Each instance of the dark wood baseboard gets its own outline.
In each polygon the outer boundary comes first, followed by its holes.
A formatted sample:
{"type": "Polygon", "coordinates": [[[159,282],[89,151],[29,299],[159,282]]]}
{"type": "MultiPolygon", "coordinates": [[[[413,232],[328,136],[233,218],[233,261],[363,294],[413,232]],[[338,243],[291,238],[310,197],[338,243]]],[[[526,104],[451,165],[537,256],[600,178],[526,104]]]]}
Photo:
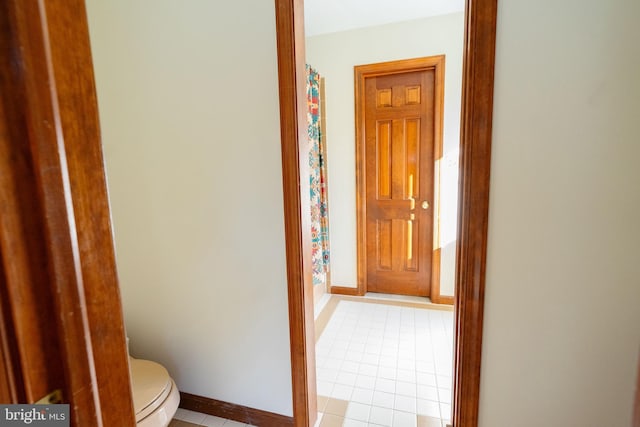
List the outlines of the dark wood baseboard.
{"type": "Polygon", "coordinates": [[[330,289],[330,293],[333,294],[343,295],[358,296],[362,296],[365,294],[361,292],[359,288],[355,288],[338,286],[331,286],[330,289]]]}
{"type": "Polygon", "coordinates": [[[279,427],[294,426],[294,418],[286,416],[244,406],[208,398],[184,392],[180,392],[180,408],[199,412],[228,419],[261,427],[279,427]]]}
{"type": "Polygon", "coordinates": [[[432,298],[432,302],[436,304],[454,305],[454,300],[455,300],[454,296],[439,296],[436,298],[432,298]]]}

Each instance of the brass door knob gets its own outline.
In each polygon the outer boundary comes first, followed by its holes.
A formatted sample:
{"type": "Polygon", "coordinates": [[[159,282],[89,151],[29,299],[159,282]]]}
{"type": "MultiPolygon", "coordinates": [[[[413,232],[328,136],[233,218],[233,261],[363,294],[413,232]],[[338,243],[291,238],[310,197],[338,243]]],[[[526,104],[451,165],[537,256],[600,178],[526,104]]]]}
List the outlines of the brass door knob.
{"type": "Polygon", "coordinates": [[[421,207],[422,205],[422,209],[426,209],[425,210],[429,208],[429,204],[428,201],[423,201],[421,207]]]}

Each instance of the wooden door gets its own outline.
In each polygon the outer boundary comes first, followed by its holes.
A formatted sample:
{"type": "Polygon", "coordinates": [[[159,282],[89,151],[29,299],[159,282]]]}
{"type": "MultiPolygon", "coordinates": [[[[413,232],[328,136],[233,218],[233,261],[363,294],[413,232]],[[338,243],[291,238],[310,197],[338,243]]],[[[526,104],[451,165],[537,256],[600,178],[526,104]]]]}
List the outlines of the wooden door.
{"type": "Polygon", "coordinates": [[[436,70],[435,66],[421,69],[397,70],[393,72],[378,72],[364,78],[363,121],[360,125],[363,130],[365,172],[363,181],[365,198],[366,284],[367,291],[420,296],[429,296],[431,287],[434,222],[434,166],[435,150],[439,143],[439,128],[437,122],[440,116],[436,70]]]}
{"type": "Polygon", "coordinates": [[[117,277],[101,144],[85,7],[83,1],[46,2],[35,0],[7,0],[0,3],[0,403],[33,403],[59,389],[62,402],[70,404],[71,426],[135,426],[121,304],[117,277]]]}

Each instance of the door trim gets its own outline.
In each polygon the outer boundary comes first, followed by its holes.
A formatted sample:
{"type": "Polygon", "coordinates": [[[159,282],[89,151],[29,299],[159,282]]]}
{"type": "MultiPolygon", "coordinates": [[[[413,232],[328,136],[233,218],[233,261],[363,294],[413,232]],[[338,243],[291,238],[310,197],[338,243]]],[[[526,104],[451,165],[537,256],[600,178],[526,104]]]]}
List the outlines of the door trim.
{"type": "MultiPolygon", "coordinates": [[[[364,128],[365,124],[365,79],[379,76],[421,71],[434,70],[435,74],[434,97],[434,161],[441,158],[443,142],[442,136],[443,122],[444,92],[444,78],[445,56],[441,55],[393,61],[354,66],[356,162],[356,211],[357,275],[357,295],[364,295],[367,291],[367,250],[366,221],[367,217],[366,206],[366,164],[365,157],[366,145],[364,128]]],[[[434,264],[439,260],[432,253],[431,262],[431,268],[432,274],[430,288],[430,296],[435,288],[439,296],[439,275],[432,275],[439,270],[434,264]],[[432,283],[437,277],[438,283],[432,283]]],[[[438,234],[437,225],[432,223],[434,236],[438,234]]],[[[433,218],[436,219],[438,214],[436,213],[433,218]]]]}
{"type": "Polygon", "coordinates": [[[475,427],[478,423],[483,326],[483,320],[489,204],[491,149],[497,9],[497,0],[466,0],[462,94],[458,224],[456,256],[456,271],[454,311],[454,350],[453,411],[452,422],[455,427],[475,427]]]}
{"type": "MultiPolygon", "coordinates": [[[[452,423],[457,427],[477,427],[479,400],[488,216],[491,139],[497,0],[466,0],[464,47],[460,177],[458,234],[456,268],[453,416],[452,423]]],[[[302,242],[308,238],[300,225],[304,211],[300,210],[301,188],[305,181],[300,179],[298,146],[305,121],[297,94],[303,90],[301,78],[304,74],[304,53],[303,0],[275,0],[281,120],[284,200],[285,236],[287,244],[287,270],[289,302],[294,424],[301,427],[312,425],[316,417],[315,409],[317,398],[314,379],[309,378],[309,372],[316,370],[313,355],[314,336],[301,331],[313,329],[307,324],[313,322],[312,294],[306,294],[302,242]]]]}
{"type": "Polygon", "coordinates": [[[61,388],[63,402],[70,403],[72,426],[134,426],[135,420],[122,311],[117,276],[88,30],[84,0],[49,2],[41,0],[11,0],[2,3],[0,43],[9,55],[0,62],[0,111],[0,150],[20,155],[4,158],[5,167],[0,168],[0,192],[5,201],[11,201],[12,216],[20,214],[19,220],[29,225],[20,229],[0,220],[0,272],[5,273],[0,283],[3,298],[1,311],[2,369],[12,372],[9,387],[4,387],[3,403],[33,403],[55,388],[61,388]],[[37,364],[23,363],[39,353],[47,355],[53,352],[60,355],[37,364]],[[40,342],[19,332],[35,328],[49,338],[40,342]],[[28,304],[20,296],[28,292],[37,297],[28,304]],[[46,373],[53,373],[55,381],[45,382],[46,373]],[[33,310],[46,305],[52,307],[50,311],[33,310]]]}
{"type": "Polygon", "coordinates": [[[294,427],[313,426],[317,417],[317,403],[315,369],[315,334],[312,279],[310,257],[311,252],[309,179],[300,179],[301,175],[308,177],[308,152],[306,148],[307,133],[306,80],[303,17],[303,0],[275,0],[281,141],[286,262],[288,297],[294,427]]]}

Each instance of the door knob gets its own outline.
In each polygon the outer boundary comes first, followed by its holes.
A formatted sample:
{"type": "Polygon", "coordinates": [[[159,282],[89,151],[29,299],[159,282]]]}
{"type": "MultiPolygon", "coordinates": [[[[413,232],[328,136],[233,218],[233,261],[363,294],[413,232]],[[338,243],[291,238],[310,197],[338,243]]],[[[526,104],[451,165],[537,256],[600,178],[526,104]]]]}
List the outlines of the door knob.
{"type": "Polygon", "coordinates": [[[423,201],[421,207],[422,205],[422,209],[426,209],[425,210],[429,208],[429,204],[428,201],[423,201]]]}

